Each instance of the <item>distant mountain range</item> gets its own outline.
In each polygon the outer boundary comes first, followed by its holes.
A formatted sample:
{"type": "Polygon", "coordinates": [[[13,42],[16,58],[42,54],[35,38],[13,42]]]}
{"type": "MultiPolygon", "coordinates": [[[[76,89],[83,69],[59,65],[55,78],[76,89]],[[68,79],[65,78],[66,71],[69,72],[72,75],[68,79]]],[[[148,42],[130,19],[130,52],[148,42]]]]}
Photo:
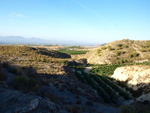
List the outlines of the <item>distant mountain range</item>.
{"type": "Polygon", "coordinates": [[[36,38],[25,38],[21,36],[5,36],[7,37],[0,36],[0,44],[32,44],[39,45],[44,44],[42,45],[50,44],[65,45],[69,45],[67,46],[72,45],[70,46],[75,45],[95,45],[97,44],[92,44],[88,43],[84,42],[86,43],[72,41],[54,40],[47,40],[36,38]]]}
{"type": "Polygon", "coordinates": [[[0,35],[0,44],[49,44],[51,43],[46,40],[44,40],[36,38],[26,38],[19,36],[11,36],[1,37],[0,35]]]}

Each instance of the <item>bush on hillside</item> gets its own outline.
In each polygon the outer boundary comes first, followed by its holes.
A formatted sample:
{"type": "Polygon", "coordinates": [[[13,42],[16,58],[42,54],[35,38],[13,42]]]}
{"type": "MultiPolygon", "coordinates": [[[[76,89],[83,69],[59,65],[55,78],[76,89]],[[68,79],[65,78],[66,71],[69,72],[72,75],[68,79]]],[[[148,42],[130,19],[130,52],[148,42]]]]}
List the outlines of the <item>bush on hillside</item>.
{"type": "Polygon", "coordinates": [[[124,45],[120,44],[115,45],[118,47],[122,47],[124,45]]]}
{"type": "Polygon", "coordinates": [[[2,65],[0,65],[0,81],[3,81],[7,79],[7,78],[6,74],[2,71],[2,65]]]}
{"type": "Polygon", "coordinates": [[[139,50],[142,52],[146,52],[146,50],[142,48],[142,49],[139,50]]]}
{"type": "Polygon", "coordinates": [[[128,62],[128,60],[124,59],[119,59],[118,61],[117,59],[117,64],[123,64],[128,62]]]}
{"type": "Polygon", "coordinates": [[[24,75],[18,75],[20,76],[16,76],[14,79],[13,83],[13,87],[18,90],[25,92],[31,91],[35,91],[39,89],[40,87],[40,85],[38,81],[32,77],[28,77],[24,75]]]}
{"type": "Polygon", "coordinates": [[[122,48],[129,48],[129,46],[128,46],[126,44],[122,46],[124,47],[122,48]]]}
{"type": "Polygon", "coordinates": [[[119,56],[124,52],[121,51],[116,51],[116,55],[119,56]]]}
{"type": "Polygon", "coordinates": [[[150,109],[149,105],[145,105],[141,103],[135,103],[137,104],[132,105],[134,104],[130,105],[125,105],[121,106],[121,113],[150,113],[150,109]]]}
{"type": "Polygon", "coordinates": [[[140,54],[135,52],[131,53],[128,54],[129,58],[132,58],[140,56],[140,54]]]}
{"type": "Polygon", "coordinates": [[[147,41],[146,44],[147,47],[150,47],[150,41],[147,41]]]}
{"type": "Polygon", "coordinates": [[[109,49],[107,50],[111,50],[110,51],[114,49],[110,46],[106,47],[109,49]]]}
{"type": "Polygon", "coordinates": [[[102,51],[100,49],[97,49],[97,54],[98,54],[102,51]]]}
{"type": "Polygon", "coordinates": [[[102,47],[102,50],[106,50],[108,48],[106,47],[102,47]]]}
{"type": "Polygon", "coordinates": [[[150,48],[148,48],[147,51],[150,52],[150,48]]]}

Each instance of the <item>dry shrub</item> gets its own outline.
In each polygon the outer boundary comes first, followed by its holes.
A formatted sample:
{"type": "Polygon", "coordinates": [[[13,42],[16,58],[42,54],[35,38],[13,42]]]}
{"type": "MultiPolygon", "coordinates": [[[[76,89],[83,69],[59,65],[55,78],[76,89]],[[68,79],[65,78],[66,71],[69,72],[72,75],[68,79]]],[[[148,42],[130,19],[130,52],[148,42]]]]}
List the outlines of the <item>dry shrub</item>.
{"type": "Polygon", "coordinates": [[[2,67],[2,65],[0,65],[0,81],[3,81],[7,79],[7,75],[3,72],[2,67]]]}

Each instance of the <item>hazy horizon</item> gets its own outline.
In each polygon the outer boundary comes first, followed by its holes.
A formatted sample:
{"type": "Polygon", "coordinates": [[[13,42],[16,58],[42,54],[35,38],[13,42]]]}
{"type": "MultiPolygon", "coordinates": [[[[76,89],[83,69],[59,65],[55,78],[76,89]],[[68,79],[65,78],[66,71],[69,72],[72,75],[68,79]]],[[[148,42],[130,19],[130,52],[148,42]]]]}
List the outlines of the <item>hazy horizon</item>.
{"type": "Polygon", "coordinates": [[[21,36],[27,38],[33,38],[31,37],[47,40],[58,40],[71,41],[85,43],[107,43],[116,40],[126,39],[139,40],[150,40],[150,14],[149,16],[150,8],[150,1],[148,0],[92,0],[94,1],[88,0],[46,0],[42,1],[42,0],[0,0],[0,36],[21,36]]]}

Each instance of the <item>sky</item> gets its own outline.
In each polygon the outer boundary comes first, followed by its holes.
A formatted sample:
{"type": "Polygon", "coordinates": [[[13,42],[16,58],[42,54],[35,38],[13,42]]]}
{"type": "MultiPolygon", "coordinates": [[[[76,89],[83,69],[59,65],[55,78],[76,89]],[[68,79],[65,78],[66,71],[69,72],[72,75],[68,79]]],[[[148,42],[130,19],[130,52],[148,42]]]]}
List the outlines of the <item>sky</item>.
{"type": "Polygon", "coordinates": [[[106,43],[111,41],[124,39],[141,40],[150,40],[150,0],[0,0],[0,36],[21,36],[29,38],[33,37],[38,38],[50,40],[66,40],[91,43],[106,43]]]}

